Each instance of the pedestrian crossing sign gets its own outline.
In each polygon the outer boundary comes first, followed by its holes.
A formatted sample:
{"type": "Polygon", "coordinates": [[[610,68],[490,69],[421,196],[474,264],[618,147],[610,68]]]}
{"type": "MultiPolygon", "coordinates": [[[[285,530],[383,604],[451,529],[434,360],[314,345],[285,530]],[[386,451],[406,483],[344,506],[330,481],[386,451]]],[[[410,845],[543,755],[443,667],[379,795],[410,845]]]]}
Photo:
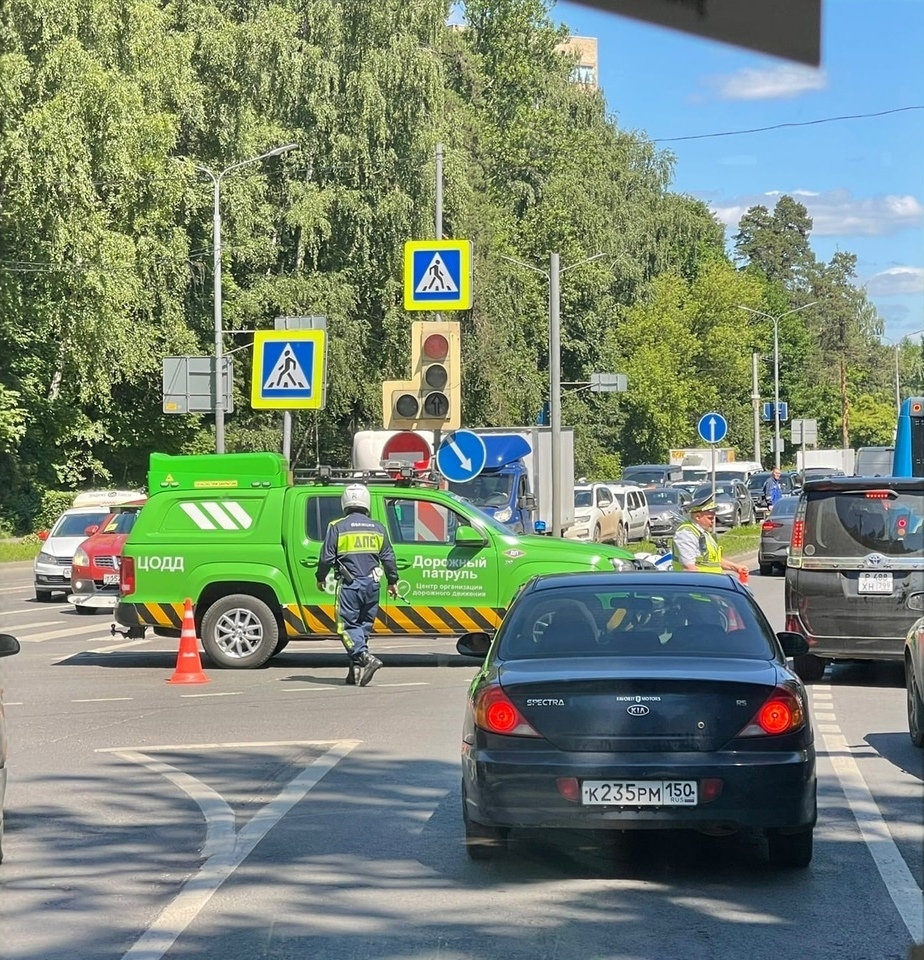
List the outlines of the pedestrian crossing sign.
{"type": "Polygon", "coordinates": [[[405,243],[404,262],[404,305],[406,310],[452,311],[470,309],[472,305],[472,261],[470,241],[458,240],[409,241],[405,243]]]}
{"type": "Polygon", "coordinates": [[[326,329],[307,329],[303,330],[268,330],[255,332],[252,375],[251,404],[254,409],[323,409],[326,397],[326,329]]]}

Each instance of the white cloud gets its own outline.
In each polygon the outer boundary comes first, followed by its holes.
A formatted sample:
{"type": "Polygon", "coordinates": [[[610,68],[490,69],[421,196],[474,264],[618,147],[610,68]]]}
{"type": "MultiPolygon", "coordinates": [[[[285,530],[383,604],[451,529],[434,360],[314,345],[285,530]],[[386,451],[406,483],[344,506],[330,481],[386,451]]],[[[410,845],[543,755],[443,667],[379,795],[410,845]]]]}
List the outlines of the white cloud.
{"type": "Polygon", "coordinates": [[[736,198],[723,202],[703,196],[719,219],[729,227],[736,228],[741,217],[751,206],[762,205],[772,210],[778,198],[785,193],[795,197],[804,205],[813,221],[813,234],[819,236],[849,237],[866,236],[885,236],[924,225],[924,206],[916,197],[909,195],[886,195],[863,198],[855,198],[848,189],[819,192],[800,189],[787,191],[776,190],[736,198]]]}
{"type": "Polygon", "coordinates": [[[911,266],[895,266],[875,274],[864,284],[867,290],[872,296],[885,296],[910,295],[924,293],[924,268],[911,266]]]}
{"type": "Polygon", "coordinates": [[[743,69],[733,74],[707,78],[704,82],[717,90],[718,96],[725,100],[790,99],[812,91],[823,90],[827,85],[827,76],[824,70],[789,64],[781,64],[767,69],[743,69]]]}

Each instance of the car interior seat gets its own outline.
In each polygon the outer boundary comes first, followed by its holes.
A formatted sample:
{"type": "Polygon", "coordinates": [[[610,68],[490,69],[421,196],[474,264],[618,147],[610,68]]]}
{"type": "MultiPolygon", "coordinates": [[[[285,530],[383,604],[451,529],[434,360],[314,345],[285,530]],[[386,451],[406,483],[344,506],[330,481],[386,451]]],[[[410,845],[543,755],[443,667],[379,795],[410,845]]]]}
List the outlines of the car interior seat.
{"type": "Polygon", "coordinates": [[[565,599],[557,601],[554,610],[549,615],[550,619],[548,624],[542,632],[538,642],[541,649],[550,654],[568,655],[568,653],[591,652],[597,648],[598,640],[598,629],[592,613],[583,602],[565,599]]]}

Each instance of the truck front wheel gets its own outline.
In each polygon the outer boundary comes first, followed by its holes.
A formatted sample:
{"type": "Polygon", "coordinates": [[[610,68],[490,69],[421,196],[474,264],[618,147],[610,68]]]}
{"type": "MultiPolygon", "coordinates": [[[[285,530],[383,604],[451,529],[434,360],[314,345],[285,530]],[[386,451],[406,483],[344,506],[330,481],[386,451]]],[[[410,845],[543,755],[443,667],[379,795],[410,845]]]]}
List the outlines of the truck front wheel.
{"type": "Polygon", "coordinates": [[[203,647],[210,660],[218,667],[230,669],[252,669],[262,666],[276,651],[279,640],[277,620],[268,605],[256,597],[246,594],[236,594],[222,597],[208,608],[202,619],[200,632],[203,647]]]}

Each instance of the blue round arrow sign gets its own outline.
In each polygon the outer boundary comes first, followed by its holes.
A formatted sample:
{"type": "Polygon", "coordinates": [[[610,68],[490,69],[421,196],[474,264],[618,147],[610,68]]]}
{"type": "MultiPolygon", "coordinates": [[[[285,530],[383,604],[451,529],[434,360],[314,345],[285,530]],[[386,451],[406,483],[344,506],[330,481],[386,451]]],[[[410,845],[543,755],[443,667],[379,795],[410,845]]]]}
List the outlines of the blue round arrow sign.
{"type": "Polygon", "coordinates": [[[698,422],[697,428],[700,438],[704,441],[711,444],[719,443],[726,437],[728,430],[728,425],[727,421],[723,415],[717,412],[711,412],[703,415],[698,422]]]}
{"type": "Polygon", "coordinates": [[[484,442],[480,436],[468,430],[457,430],[442,441],[436,456],[436,465],[440,475],[453,482],[466,482],[479,475],[486,464],[487,454],[484,442]]]}

